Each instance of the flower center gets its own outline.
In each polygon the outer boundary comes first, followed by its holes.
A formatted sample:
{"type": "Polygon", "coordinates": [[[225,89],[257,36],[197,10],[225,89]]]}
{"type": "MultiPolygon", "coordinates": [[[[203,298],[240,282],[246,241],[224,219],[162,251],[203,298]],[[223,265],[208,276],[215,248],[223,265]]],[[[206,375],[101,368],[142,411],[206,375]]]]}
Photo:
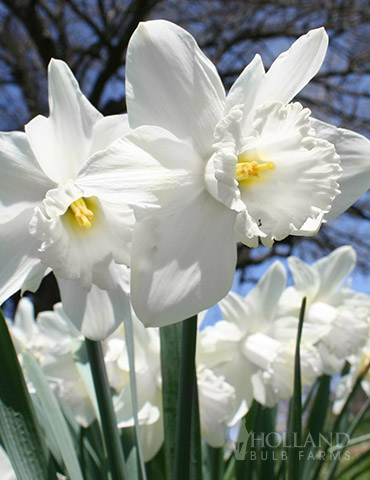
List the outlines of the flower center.
{"type": "Polygon", "coordinates": [[[82,197],[70,204],[69,209],[72,211],[79,226],[85,228],[91,228],[91,221],[94,215],[94,214],[86,205],[85,201],[82,197]]]}
{"type": "Polygon", "coordinates": [[[238,162],[236,165],[236,179],[239,183],[246,180],[255,179],[259,179],[261,172],[265,172],[271,170],[275,168],[275,164],[272,162],[260,162],[259,155],[249,152],[238,155],[238,162]]]}

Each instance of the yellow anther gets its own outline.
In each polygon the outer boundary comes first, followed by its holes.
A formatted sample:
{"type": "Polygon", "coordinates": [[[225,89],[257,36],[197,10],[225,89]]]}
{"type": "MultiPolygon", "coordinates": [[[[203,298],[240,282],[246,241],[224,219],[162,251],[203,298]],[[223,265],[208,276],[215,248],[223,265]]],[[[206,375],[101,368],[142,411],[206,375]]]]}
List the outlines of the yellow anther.
{"type": "Polygon", "coordinates": [[[94,215],[92,211],[88,209],[85,202],[83,198],[79,198],[79,199],[73,202],[69,207],[75,216],[76,220],[80,227],[89,228],[91,227],[91,221],[94,215]]]}
{"type": "Polygon", "coordinates": [[[261,163],[255,160],[250,159],[257,156],[253,155],[247,154],[241,154],[238,158],[238,162],[236,165],[236,180],[239,182],[250,179],[256,178],[260,178],[260,173],[263,172],[274,169],[276,165],[272,162],[261,163]]]}

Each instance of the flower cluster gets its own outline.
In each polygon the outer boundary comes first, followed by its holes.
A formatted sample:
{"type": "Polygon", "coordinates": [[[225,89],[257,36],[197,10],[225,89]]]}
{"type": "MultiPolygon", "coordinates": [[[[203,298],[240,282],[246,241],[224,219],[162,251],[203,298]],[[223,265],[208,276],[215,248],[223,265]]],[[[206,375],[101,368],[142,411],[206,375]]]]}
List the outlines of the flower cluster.
{"type": "Polygon", "coordinates": [[[99,288],[110,301],[120,298],[118,308],[128,308],[128,297],[123,307],[121,264],[130,266],[132,305],[139,319],[147,326],[161,326],[180,321],[214,305],[230,290],[235,269],[237,241],[254,248],[260,242],[267,246],[290,235],[311,235],[317,232],[323,222],[341,213],[366,191],[370,183],[370,142],[361,135],[323,123],[311,117],[311,112],[293,99],[321,68],[328,45],[328,36],[323,28],[310,31],[279,56],[266,73],[259,54],[244,70],[226,95],[217,71],[189,33],[167,21],[157,20],[140,24],[130,40],[126,65],[126,91],[128,114],[104,117],[88,102],[66,64],[59,60],[52,60],[48,69],[50,117],[38,116],[26,125],[25,132],[1,133],[0,140],[2,251],[0,282],[0,302],[4,301],[19,289],[35,291],[44,275],[52,270],[58,280],[64,309],[86,336],[93,339],[106,338],[117,326],[114,322],[99,329],[80,319],[91,291],[99,288]]]}
{"type": "MultiPolygon", "coordinates": [[[[31,351],[68,416],[86,429],[100,419],[106,449],[113,435],[110,473],[126,469],[117,428],[136,427],[140,460],[150,461],[163,445],[166,409],[163,405],[160,336],[159,328],[193,317],[218,303],[223,317],[213,325],[199,329],[196,360],[181,352],[180,383],[191,395],[189,411],[180,394],[176,421],[177,451],[187,450],[180,445],[197,413],[191,411],[198,390],[201,435],[206,444],[216,448],[224,446],[228,427],[236,426],[255,402],[270,408],[293,394],[294,364],[299,312],[303,296],[308,298],[300,352],[301,381],[306,385],[322,374],[336,374],[348,362],[350,370],[338,389],[336,408],[340,408],[369,354],[370,299],[341,285],[356,263],[352,247],[343,247],[310,266],[295,257],[288,260],[294,284],[286,288],[286,267],[276,261],[245,299],[230,290],[234,276],[238,241],[251,248],[262,244],[268,247],[290,235],[314,235],[323,223],[342,213],[366,191],[370,184],[370,141],[359,134],[312,119],[310,110],[292,100],[320,70],[328,47],[328,36],[322,27],[303,35],[265,71],[261,57],[257,54],[226,93],[216,69],[188,32],[168,21],[156,20],[139,24],[129,43],[125,71],[128,114],[103,117],[85,97],[68,66],[62,60],[51,60],[48,71],[49,117],[38,116],[25,125],[25,132],[0,133],[0,211],[1,233],[0,304],[19,290],[35,292],[46,274],[54,272],[62,298],[53,311],[41,312],[35,321],[32,302],[22,297],[14,322],[8,322],[18,352],[31,351]],[[98,365],[96,353],[103,354],[107,380],[98,365]],[[122,327],[132,326],[135,339],[122,327]],[[186,383],[186,372],[191,372],[191,385],[186,383]]],[[[29,391],[38,393],[36,382],[29,381],[29,391]]],[[[195,347],[195,327],[188,344],[195,347]]],[[[364,389],[370,394],[368,379],[363,380],[364,389]]]]}

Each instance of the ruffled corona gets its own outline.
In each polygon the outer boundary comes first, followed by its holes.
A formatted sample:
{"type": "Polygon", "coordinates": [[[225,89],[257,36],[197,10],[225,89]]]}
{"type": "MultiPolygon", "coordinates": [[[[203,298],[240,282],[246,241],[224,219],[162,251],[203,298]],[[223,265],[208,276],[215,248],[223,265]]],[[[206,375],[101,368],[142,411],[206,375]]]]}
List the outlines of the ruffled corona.
{"type": "Polygon", "coordinates": [[[255,246],[256,234],[265,246],[271,246],[275,239],[280,240],[292,233],[297,233],[307,220],[312,219],[313,228],[311,233],[315,233],[321,222],[316,212],[328,212],[333,200],[339,193],[337,180],[341,172],[338,156],[333,145],[323,139],[318,139],[310,125],[310,111],[304,108],[298,103],[292,103],[285,106],[279,102],[266,102],[256,109],[251,135],[243,137],[241,127],[244,106],[236,106],[216,125],[214,147],[215,153],[208,162],[205,177],[209,192],[226,206],[239,212],[235,230],[239,240],[250,246],[255,246]]]}
{"type": "Polygon", "coordinates": [[[126,216],[126,222],[133,222],[132,213],[126,208],[100,200],[95,197],[86,197],[84,191],[71,180],[63,185],[59,185],[57,189],[49,190],[41,206],[36,209],[29,226],[29,230],[31,235],[41,241],[39,255],[43,263],[54,270],[57,276],[63,279],[73,280],[78,279],[83,287],[88,291],[93,283],[104,289],[112,288],[112,280],[108,268],[112,259],[118,263],[128,263],[128,254],[122,248],[122,244],[130,244],[129,237],[123,238],[124,232],[118,227],[126,216]]]}

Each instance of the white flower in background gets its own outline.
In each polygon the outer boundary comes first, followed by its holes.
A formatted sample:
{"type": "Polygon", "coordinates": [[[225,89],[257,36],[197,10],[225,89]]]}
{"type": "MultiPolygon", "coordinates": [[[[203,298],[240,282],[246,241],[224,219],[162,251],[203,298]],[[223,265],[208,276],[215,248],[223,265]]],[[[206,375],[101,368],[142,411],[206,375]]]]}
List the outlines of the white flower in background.
{"type": "Polygon", "coordinates": [[[235,405],[236,397],[235,388],[225,381],[225,378],[221,376],[216,376],[214,372],[210,369],[202,367],[197,367],[197,373],[200,423],[201,427],[201,435],[207,444],[214,448],[219,448],[225,446],[226,430],[230,420],[235,410],[235,405]]]}
{"type": "MultiPolygon", "coordinates": [[[[335,391],[336,397],[333,406],[333,411],[335,414],[339,414],[343,407],[356,382],[358,377],[368,365],[370,361],[370,338],[368,337],[365,345],[356,354],[349,357],[348,360],[350,364],[350,370],[348,374],[342,376],[339,384],[335,391]]],[[[361,383],[362,388],[368,397],[370,397],[370,370],[368,370],[361,383]]]]}
{"type": "Polygon", "coordinates": [[[347,357],[357,352],[365,342],[368,334],[368,321],[369,311],[365,304],[370,305],[370,299],[365,295],[361,295],[342,284],[354,267],[356,262],[356,254],[352,247],[345,246],[337,249],[327,256],[310,265],[295,257],[290,257],[288,261],[294,280],[294,286],[287,288],[282,297],[279,305],[278,316],[281,317],[277,323],[277,332],[280,338],[284,338],[286,327],[296,324],[302,297],[307,295],[307,303],[303,331],[303,339],[315,345],[322,357],[324,373],[331,375],[341,370],[347,357]]]}
{"type": "Polygon", "coordinates": [[[0,478],[3,480],[17,480],[17,478],[15,473],[8,456],[4,449],[3,449],[1,445],[0,446],[0,478]]]}
{"type": "MultiPolygon", "coordinates": [[[[53,311],[40,312],[35,323],[32,301],[25,297],[20,300],[14,322],[9,322],[9,327],[19,353],[26,349],[39,361],[51,387],[62,404],[71,410],[75,418],[82,426],[87,427],[96,417],[91,379],[86,371],[76,359],[76,354],[83,341],[83,337],[70,320],[64,311],[61,303],[56,304],[53,311]]],[[[159,330],[155,328],[145,328],[133,313],[132,317],[134,333],[135,369],[137,388],[139,426],[145,462],[151,460],[159,450],[164,441],[162,406],[162,384],[160,364],[160,349],[159,330]]],[[[215,447],[220,447],[224,444],[227,420],[234,409],[235,391],[225,380],[204,367],[199,367],[197,372],[202,436],[207,443],[215,447]]],[[[115,393],[113,399],[119,428],[134,427],[129,375],[129,366],[124,329],[122,323],[124,312],[114,312],[122,324],[114,333],[102,343],[109,382],[115,393]]],[[[99,302],[103,302],[107,322],[111,323],[110,315],[115,314],[102,295],[102,291],[92,289],[87,298],[94,297],[81,322],[90,321],[98,329],[101,323],[99,302]]]]}
{"type": "MultiPolygon", "coordinates": [[[[162,398],[162,380],[160,362],[160,349],[159,328],[145,328],[133,313],[135,352],[135,369],[136,375],[140,430],[142,434],[142,441],[145,461],[151,460],[158,451],[164,441],[162,398]]],[[[223,446],[225,441],[227,421],[234,409],[235,395],[234,388],[225,382],[224,378],[217,376],[208,369],[198,365],[197,372],[201,434],[206,443],[216,448],[223,446]]],[[[123,334],[119,330],[106,342],[107,352],[105,357],[111,385],[120,393],[116,399],[115,405],[119,427],[134,426],[134,420],[132,415],[131,396],[129,385],[124,388],[123,382],[128,382],[129,370],[128,360],[124,347],[125,343],[123,334]]]]}
{"type": "MultiPolygon", "coordinates": [[[[133,219],[133,215],[128,207],[117,205],[88,194],[76,183],[81,166],[97,152],[103,151],[116,139],[128,131],[127,114],[105,117],[92,106],[81,92],[77,82],[67,65],[60,60],[51,60],[48,72],[50,117],[38,116],[27,124],[24,133],[18,132],[0,133],[0,169],[1,241],[0,304],[19,289],[35,291],[45,274],[52,269],[58,278],[78,281],[81,287],[88,291],[93,283],[103,289],[117,288],[117,281],[110,276],[109,268],[112,261],[128,265],[133,219]]],[[[65,305],[69,300],[70,308],[80,306],[76,295],[71,299],[63,299],[65,305]]]]}
{"type": "MultiPolygon", "coordinates": [[[[230,292],[219,304],[224,319],[206,328],[199,333],[197,353],[197,361],[211,369],[218,375],[222,375],[228,383],[235,388],[236,402],[235,416],[228,421],[231,426],[242,418],[249,408],[253,398],[264,405],[271,407],[281,399],[290,397],[293,391],[295,340],[298,325],[291,326],[289,338],[284,342],[276,339],[276,313],[278,302],[285,288],[286,272],[281,263],[275,262],[261,279],[253,290],[244,298],[234,292],[230,292]]],[[[320,357],[313,347],[303,343],[301,347],[301,370],[303,383],[310,383],[321,371],[320,357]]]]}
{"type": "Polygon", "coordinates": [[[167,21],[157,20],[140,24],[129,43],[126,66],[126,92],[131,133],[118,141],[103,155],[97,155],[84,166],[78,181],[83,189],[108,200],[137,206],[135,212],[138,222],[135,228],[132,247],[132,302],[137,315],[146,325],[159,326],[183,320],[213,305],[229,291],[234,276],[237,240],[249,246],[257,246],[259,239],[268,246],[290,234],[305,235],[316,233],[323,221],[341,213],[367,189],[370,183],[370,142],[360,135],[325,124],[311,118],[309,110],[291,101],[319,70],[326,54],[328,38],[323,28],[312,31],[298,39],[289,50],[281,54],[266,74],[259,54],[245,69],[231,88],[227,96],[215,67],[200,50],[193,37],[181,28],[167,21]]]}

